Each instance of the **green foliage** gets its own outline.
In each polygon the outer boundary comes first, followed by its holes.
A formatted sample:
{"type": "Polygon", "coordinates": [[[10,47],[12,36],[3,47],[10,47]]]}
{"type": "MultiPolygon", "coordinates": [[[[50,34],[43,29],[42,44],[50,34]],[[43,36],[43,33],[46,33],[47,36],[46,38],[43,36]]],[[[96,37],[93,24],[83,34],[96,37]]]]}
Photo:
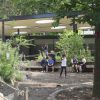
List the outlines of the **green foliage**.
{"type": "Polygon", "coordinates": [[[19,58],[19,50],[20,46],[23,46],[30,45],[30,41],[25,39],[23,36],[19,36],[15,38],[13,38],[10,40],[8,40],[5,42],[0,41],[0,75],[3,80],[4,78],[4,81],[10,82],[12,78],[13,79],[17,79],[15,77],[16,76],[18,79],[19,78],[21,77],[17,76],[16,75],[18,74],[15,75],[16,71],[17,70],[19,70],[18,66],[19,64],[20,59],[19,58]]]}
{"type": "Polygon", "coordinates": [[[16,48],[12,48],[11,44],[9,43],[11,42],[7,42],[5,43],[1,41],[0,42],[0,75],[2,79],[5,79],[3,80],[9,82],[13,77],[13,75],[16,69],[15,66],[18,62],[19,61],[19,57],[18,52],[16,48]]]}
{"type": "Polygon", "coordinates": [[[91,56],[91,51],[87,48],[86,50],[84,49],[80,51],[80,55],[79,59],[83,58],[84,56],[86,58],[87,62],[94,62],[94,58],[95,57],[91,56]]]}
{"type": "Polygon", "coordinates": [[[42,62],[40,61],[44,58],[42,57],[46,57],[44,52],[43,51],[39,53],[41,54],[38,55],[37,61],[40,62],[42,62]]]}
{"type": "Polygon", "coordinates": [[[84,56],[87,58],[87,57],[91,57],[91,54],[89,50],[87,51],[88,50],[84,50],[83,45],[84,41],[82,36],[77,33],[73,33],[72,31],[66,31],[62,34],[61,35],[59,41],[57,43],[57,48],[60,49],[61,53],[62,55],[62,53],[66,53],[67,54],[68,62],[69,64],[71,60],[71,57],[72,59],[75,55],[78,59],[81,59],[83,55],[84,56]]]}
{"type": "Polygon", "coordinates": [[[55,17],[57,20],[58,23],[59,21],[59,19],[64,18],[66,15],[69,19],[69,17],[74,18],[72,17],[76,16],[75,20],[79,22],[87,22],[91,25],[98,25],[96,24],[100,23],[100,4],[99,0],[1,0],[0,3],[0,18],[6,18],[10,16],[19,15],[27,15],[38,14],[43,13],[41,14],[53,12],[56,13],[57,16],[55,17]],[[77,15],[81,15],[82,16],[77,16],[77,15]]]}
{"type": "Polygon", "coordinates": [[[27,38],[24,36],[19,35],[15,37],[12,37],[10,41],[11,41],[12,45],[21,47],[22,46],[28,47],[30,45],[34,45],[32,44],[31,43],[32,40],[25,39],[27,38]]]}
{"type": "Polygon", "coordinates": [[[67,52],[65,53],[72,52],[73,50],[73,54],[71,55],[76,54],[77,55],[81,48],[82,50],[83,48],[83,40],[82,36],[81,36],[76,33],[71,32],[73,31],[65,31],[64,33],[60,35],[60,38],[58,42],[57,43],[57,47],[61,50],[63,51],[61,52],[67,52]]]}
{"type": "Polygon", "coordinates": [[[24,77],[24,76],[21,72],[17,71],[15,73],[15,80],[18,81],[22,81],[24,77]]]}
{"type": "Polygon", "coordinates": [[[57,55],[56,56],[56,61],[59,61],[57,62],[61,61],[61,56],[57,55]]]}
{"type": "Polygon", "coordinates": [[[0,3],[0,18],[4,18],[4,16],[8,17],[11,16],[26,15],[38,14],[42,13],[42,14],[46,13],[51,12],[52,9],[51,8],[53,4],[49,2],[51,1],[50,0],[1,0],[0,3]]]}
{"type": "MultiPolygon", "coordinates": [[[[56,22],[59,22],[59,19],[64,18],[66,16],[69,18],[73,18],[74,18],[74,16],[76,21],[81,23],[81,22],[85,23],[83,22],[87,22],[91,25],[98,25],[99,22],[100,24],[100,19],[99,15],[100,17],[100,11],[99,13],[100,9],[100,4],[99,0],[50,0],[47,2],[45,3],[49,3],[48,2],[52,4],[52,7],[51,8],[53,12],[55,12],[57,16],[54,18],[58,21],[56,22]]],[[[41,0],[43,1],[45,0],[41,0]]]]}

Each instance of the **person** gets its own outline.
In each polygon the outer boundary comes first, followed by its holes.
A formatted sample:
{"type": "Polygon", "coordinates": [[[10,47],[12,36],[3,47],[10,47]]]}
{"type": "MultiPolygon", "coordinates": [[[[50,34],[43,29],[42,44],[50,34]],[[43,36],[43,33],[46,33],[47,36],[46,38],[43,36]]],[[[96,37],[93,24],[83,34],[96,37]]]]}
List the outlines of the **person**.
{"type": "Polygon", "coordinates": [[[86,60],[84,56],[83,55],[82,60],[80,66],[82,72],[84,72],[86,69],[86,60]]]}
{"type": "Polygon", "coordinates": [[[64,53],[62,56],[61,62],[61,66],[60,77],[62,76],[63,70],[65,70],[65,78],[67,74],[67,67],[66,69],[67,65],[67,61],[66,56],[64,53]]]}
{"type": "Polygon", "coordinates": [[[43,50],[46,56],[48,56],[48,45],[46,43],[43,48],[43,50]]]}
{"type": "Polygon", "coordinates": [[[45,72],[46,72],[47,61],[45,57],[43,57],[43,59],[41,61],[42,71],[45,72]]]}
{"type": "Polygon", "coordinates": [[[78,65],[78,61],[76,57],[74,56],[72,60],[71,58],[72,67],[72,71],[75,72],[79,72],[78,65]]]}
{"type": "Polygon", "coordinates": [[[48,61],[48,65],[47,70],[48,73],[48,68],[52,68],[52,72],[54,72],[54,65],[53,67],[54,63],[54,59],[53,61],[52,59],[49,55],[48,61]]]}
{"type": "Polygon", "coordinates": [[[49,55],[52,59],[54,61],[54,65],[56,61],[55,55],[55,52],[52,50],[49,55]]]}

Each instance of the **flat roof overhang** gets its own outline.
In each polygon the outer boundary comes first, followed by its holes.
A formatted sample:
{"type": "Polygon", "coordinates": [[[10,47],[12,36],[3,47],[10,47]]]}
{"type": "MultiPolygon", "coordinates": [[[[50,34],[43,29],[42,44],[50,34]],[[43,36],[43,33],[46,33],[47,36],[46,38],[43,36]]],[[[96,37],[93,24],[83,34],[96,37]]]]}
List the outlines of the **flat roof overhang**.
{"type": "MultiPolygon", "coordinates": [[[[51,29],[52,25],[52,23],[39,24],[35,22],[41,20],[53,20],[53,17],[55,17],[55,14],[51,13],[47,13],[49,14],[42,14],[27,16],[13,16],[8,18],[10,19],[5,20],[5,25],[4,23],[5,27],[5,31],[4,34],[8,36],[14,35],[12,34],[19,31],[17,30],[19,29],[20,32],[26,32],[26,34],[40,33],[49,32],[62,32],[66,29],[51,29]],[[26,28],[20,28],[20,29],[18,28],[15,29],[13,28],[17,26],[26,26],[26,28]]],[[[65,17],[61,19],[59,25],[62,26],[66,26],[66,28],[67,30],[72,29],[74,28],[70,25],[72,23],[70,18],[65,17]]],[[[80,27],[90,27],[90,25],[86,23],[84,24],[77,24],[78,29],[80,27]]],[[[2,33],[2,20],[0,20],[0,36],[2,33]]]]}

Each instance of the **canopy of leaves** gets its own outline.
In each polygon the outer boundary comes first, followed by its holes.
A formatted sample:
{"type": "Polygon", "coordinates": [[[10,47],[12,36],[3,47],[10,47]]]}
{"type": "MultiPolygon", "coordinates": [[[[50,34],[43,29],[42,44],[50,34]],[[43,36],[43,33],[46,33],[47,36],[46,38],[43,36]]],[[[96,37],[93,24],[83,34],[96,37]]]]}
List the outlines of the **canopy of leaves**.
{"type": "Polygon", "coordinates": [[[19,35],[14,37],[12,35],[12,39],[11,37],[10,41],[12,45],[18,47],[16,46],[22,47],[20,46],[28,47],[30,45],[34,45],[32,44],[31,43],[32,39],[30,40],[28,40],[25,36],[19,35]]]}
{"type": "MultiPolygon", "coordinates": [[[[29,0],[28,3],[30,2],[32,3],[28,5],[32,5],[31,4],[33,5],[31,9],[33,10],[33,12],[29,11],[31,12],[31,15],[34,11],[33,8],[34,6],[34,10],[36,7],[36,11],[39,13],[52,12],[56,13],[57,17],[56,15],[56,19],[64,18],[66,15],[69,19],[69,17],[76,17],[76,21],[81,22],[87,22],[91,25],[96,25],[100,23],[100,1],[98,0],[29,0]]],[[[29,8],[28,6],[27,9],[29,8]]],[[[23,1],[25,0],[21,0],[23,1]]]]}
{"type": "Polygon", "coordinates": [[[0,3],[0,18],[6,18],[10,16],[13,16],[26,15],[41,14],[48,13],[52,11],[51,7],[54,5],[51,3],[50,4],[50,0],[1,0],[0,3]]]}
{"type": "Polygon", "coordinates": [[[56,19],[60,20],[58,19],[65,17],[67,14],[67,17],[75,17],[76,15],[76,21],[81,22],[87,22],[91,25],[96,25],[100,23],[100,1],[98,0],[1,0],[0,3],[0,17],[3,18],[6,16],[7,17],[14,15],[27,15],[38,14],[42,13],[42,14],[50,12],[55,12],[57,14],[56,19]]]}
{"type": "Polygon", "coordinates": [[[76,20],[79,22],[87,22],[91,25],[96,25],[100,23],[100,16],[99,18],[100,14],[100,1],[98,0],[52,0],[50,1],[54,4],[53,7],[54,5],[54,10],[57,15],[57,17],[55,18],[59,19],[66,16],[67,15],[69,17],[76,17],[76,20]]]}

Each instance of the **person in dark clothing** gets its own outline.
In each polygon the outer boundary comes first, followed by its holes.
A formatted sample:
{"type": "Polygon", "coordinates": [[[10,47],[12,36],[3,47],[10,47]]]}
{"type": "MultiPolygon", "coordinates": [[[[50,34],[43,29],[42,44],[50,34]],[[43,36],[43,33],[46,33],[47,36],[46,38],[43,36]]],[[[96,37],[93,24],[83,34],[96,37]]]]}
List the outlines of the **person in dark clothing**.
{"type": "Polygon", "coordinates": [[[43,59],[41,61],[42,71],[45,72],[46,72],[46,67],[48,63],[47,62],[46,58],[44,56],[43,59]]]}
{"type": "Polygon", "coordinates": [[[71,59],[72,66],[73,72],[78,72],[78,61],[76,57],[74,55],[73,59],[71,59]]]}
{"type": "Polygon", "coordinates": [[[52,72],[54,72],[54,65],[53,67],[54,63],[54,60],[49,56],[48,60],[48,64],[47,71],[48,73],[48,68],[52,68],[52,72]]]}

